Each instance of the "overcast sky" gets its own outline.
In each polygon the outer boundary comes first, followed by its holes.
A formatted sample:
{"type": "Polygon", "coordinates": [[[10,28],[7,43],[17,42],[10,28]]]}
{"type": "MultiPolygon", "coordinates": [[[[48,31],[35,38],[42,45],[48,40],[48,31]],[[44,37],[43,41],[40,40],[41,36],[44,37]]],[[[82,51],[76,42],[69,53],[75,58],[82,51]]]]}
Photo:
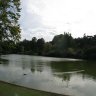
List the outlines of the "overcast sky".
{"type": "Polygon", "coordinates": [[[22,34],[22,39],[27,38],[25,39],[30,39],[35,36],[38,38],[44,37],[43,38],[48,41],[52,39],[54,35],[60,34],[65,32],[69,32],[71,33],[73,37],[81,37],[85,32],[88,35],[92,35],[96,34],[96,0],[21,0],[21,4],[22,9],[20,22],[22,31],[21,36],[22,34]]]}

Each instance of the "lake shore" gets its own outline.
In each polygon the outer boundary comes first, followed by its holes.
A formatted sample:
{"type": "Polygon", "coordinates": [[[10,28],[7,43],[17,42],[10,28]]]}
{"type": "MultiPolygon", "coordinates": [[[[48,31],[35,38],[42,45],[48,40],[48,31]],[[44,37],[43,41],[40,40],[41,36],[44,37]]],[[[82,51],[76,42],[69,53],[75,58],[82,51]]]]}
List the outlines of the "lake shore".
{"type": "Polygon", "coordinates": [[[17,85],[6,82],[2,81],[0,81],[0,95],[5,96],[67,96],[69,95],[64,95],[50,92],[43,91],[29,88],[17,85]]]}

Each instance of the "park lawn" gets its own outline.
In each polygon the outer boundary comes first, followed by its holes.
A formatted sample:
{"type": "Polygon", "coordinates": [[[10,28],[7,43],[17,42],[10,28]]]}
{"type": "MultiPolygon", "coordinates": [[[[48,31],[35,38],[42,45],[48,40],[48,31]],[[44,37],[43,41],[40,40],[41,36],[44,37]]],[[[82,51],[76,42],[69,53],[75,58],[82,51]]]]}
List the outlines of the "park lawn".
{"type": "Polygon", "coordinates": [[[17,86],[10,84],[2,82],[0,82],[0,96],[65,96],[63,95],[57,94],[46,92],[41,91],[27,88],[23,87],[17,86]]]}

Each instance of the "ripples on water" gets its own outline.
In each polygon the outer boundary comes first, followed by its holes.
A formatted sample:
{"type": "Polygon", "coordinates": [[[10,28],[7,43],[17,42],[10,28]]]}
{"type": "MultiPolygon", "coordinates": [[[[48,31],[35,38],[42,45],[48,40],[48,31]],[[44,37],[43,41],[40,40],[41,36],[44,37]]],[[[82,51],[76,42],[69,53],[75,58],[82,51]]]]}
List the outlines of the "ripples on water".
{"type": "Polygon", "coordinates": [[[48,57],[35,56],[21,55],[3,55],[1,56],[4,61],[0,61],[0,80],[6,81],[12,83],[32,88],[37,89],[54,92],[63,94],[67,94],[77,96],[96,96],[96,63],[94,62],[90,62],[73,59],[54,58],[48,57]]]}

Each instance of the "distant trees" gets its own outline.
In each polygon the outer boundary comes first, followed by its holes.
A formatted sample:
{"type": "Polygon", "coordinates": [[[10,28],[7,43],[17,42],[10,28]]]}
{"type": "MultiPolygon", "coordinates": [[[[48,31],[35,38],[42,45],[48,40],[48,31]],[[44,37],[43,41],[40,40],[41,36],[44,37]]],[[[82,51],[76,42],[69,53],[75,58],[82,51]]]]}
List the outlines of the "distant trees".
{"type": "MultiPolygon", "coordinates": [[[[43,38],[39,39],[38,39],[35,37],[33,37],[32,40],[28,41],[30,40],[23,39],[25,40],[18,42],[13,46],[15,46],[14,51],[13,53],[24,54],[37,55],[42,55],[44,51],[45,41],[43,38]]],[[[4,43],[3,41],[2,44],[4,43]]],[[[9,50],[9,52],[10,52],[10,51],[9,50]]]]}
{"type": "Polygon", "coordinates": [[[51,50],[47,52],[48,57],[49,56],[58,57],[65,57],[74,58],[89,59],[96,59],[96,35],[92,36],[87,36],[85,35],[81,38],[73,38],[70,33],[64,33],[64,36],[63,34],[59,35],[57,35],[55,36],[50,44],[51,44],[51,50]]]}
{"type": "Polygon", "coordinates": [[[42,38],[38,39],[35,37],[32,38],[32,40],[26,40],[26,39],[22,41],[15,43],[14,42],[10,40],[11,41],[3,41],[0,45],[2,45],[2,47],[0,47],[0,52],[2,52],[4,54],[9,53],[22,54],[39,55],[47,56],[58,57],[74,58],[89,59],[96,59],[96,35],[92,36],[87,36],[85,35],[81,38],[73,38],[70,33],[66,33],[62,34],[54,36],[53,40],[49,42],[44,42],[46,41],[42,38]]]}
{"type": "Polygon", "coordinates": [[[30,40],[31,46],[32,53],[36,53],[37,49],[37,39],[38,38],[34,37],[33,37],[31,42],[30,40]]]}
{"type": "Polygon", "coordinates": [[[8,53],[6,54],[10,53],[14,53],[15,47],[15,43],[11,40],[7,41],[2,41],[0,45],[0,53],[4,54],[8,53]]]}
{"type": "Polygon", "coordinates": [[[42,54],[44,50],[45,41],[42,37],[41,39],[38,39],[37,42],[37,51],[39,55],[43,55],[42,54]]]}
{"type": "Polygon", "coordinates": [[[69,54],[70,53],[71,56],[71,53],[73,51],[73,48],[75,44],[75,42],[72,36],[71,36],[71,34],[68,33],[64,33],[64,35],[62,34],[61,35],[58,35],[53,38],[53,40],[52,40],[52,45],[55,47],[53,49],[54,50],[54,53],[53,54],[57,56],[64,57],[64,56],[68,56],[69,54]],[[70,51],[70,52],[69,51],[70,51]]]}
{"type": "Polygon", "coordinates": [[[85,34],[83,38],[77,38],[75,39],[76,45],[76,57],[80,58],[89,59],[94,59],[95,58],[96,60],[96,35],[92,36],[87,36],[85,34]]]}

